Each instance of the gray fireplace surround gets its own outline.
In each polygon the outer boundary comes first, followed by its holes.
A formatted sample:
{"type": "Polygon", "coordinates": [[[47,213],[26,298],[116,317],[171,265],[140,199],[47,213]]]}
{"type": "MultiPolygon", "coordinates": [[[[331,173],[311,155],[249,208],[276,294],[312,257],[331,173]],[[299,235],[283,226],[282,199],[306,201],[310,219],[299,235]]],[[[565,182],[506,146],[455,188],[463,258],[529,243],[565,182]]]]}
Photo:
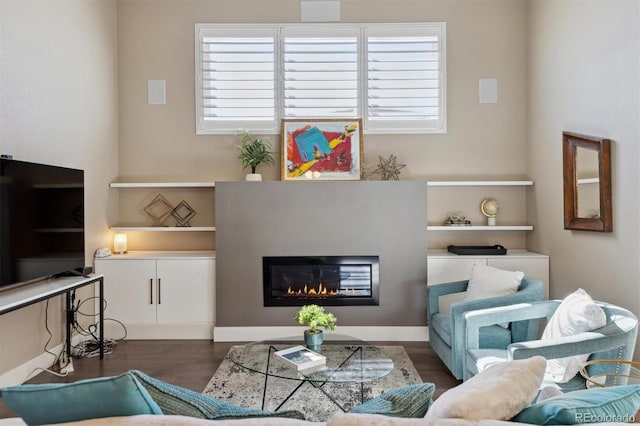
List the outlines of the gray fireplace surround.
{"type": "Polygon", "coordinates": [[[217,182],[215,192],[216,244],[216,327],[261,327],[294,326],[293,317],[298,308],[287,306],[265,307],[263,302],[262,279],[262,256],[379,256],[379,306],[332,306],[327,308],[337,316],[339,326],[426,326],[426,311],[427,189],[426,182],[412,181],[362,181],[294,182],[264,181],[260,182],[217,182]]]}

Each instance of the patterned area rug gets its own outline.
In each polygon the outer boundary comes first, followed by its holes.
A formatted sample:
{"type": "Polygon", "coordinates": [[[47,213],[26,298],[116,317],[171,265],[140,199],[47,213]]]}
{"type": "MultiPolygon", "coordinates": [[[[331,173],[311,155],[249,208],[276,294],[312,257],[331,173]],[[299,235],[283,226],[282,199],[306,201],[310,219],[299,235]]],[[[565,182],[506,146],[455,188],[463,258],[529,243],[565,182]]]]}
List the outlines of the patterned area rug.
{"type": "MultiPolygon", "coordinates": [[[[360,404],[362,395],[365,401],[382,394],[386,391],[394,388],[412,384],[422,383],[420,376],[402,346],[379,346],[394,363],[394,370],[386,376],[373,382],[364,383],[362,394],[360,384],[326,384],[323,389],[332,396],[348,411],[354,406],[360,404]]],[[[261,409],[264,386],[264,375],[243,368],[229,360],[227,355],[202,393],[207,395],[248,408],[261,409]]],[[[325,421],[341,409],[319,390],[307,382],[295,393],[279,410],[297,410],[303,413],[308,421],[325,421]]],[[[269,377],[267,387],[264,409],[273,411],[301,382],[294,380],[269,377]]]]}

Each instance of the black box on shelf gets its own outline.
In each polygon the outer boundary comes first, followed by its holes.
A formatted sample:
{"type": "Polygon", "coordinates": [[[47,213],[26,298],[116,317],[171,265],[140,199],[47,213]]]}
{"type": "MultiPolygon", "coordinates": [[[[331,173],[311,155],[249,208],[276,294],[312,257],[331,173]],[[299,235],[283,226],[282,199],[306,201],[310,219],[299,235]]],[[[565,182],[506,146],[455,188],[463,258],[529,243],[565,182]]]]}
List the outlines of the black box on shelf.
{"type": "Polygon", "coordinates": [[[501,245],[485,246],[464,246],[448,245],[447,248],[448,251],[459,255],[506,255],[507,251],[505,247],[501,245]]]}

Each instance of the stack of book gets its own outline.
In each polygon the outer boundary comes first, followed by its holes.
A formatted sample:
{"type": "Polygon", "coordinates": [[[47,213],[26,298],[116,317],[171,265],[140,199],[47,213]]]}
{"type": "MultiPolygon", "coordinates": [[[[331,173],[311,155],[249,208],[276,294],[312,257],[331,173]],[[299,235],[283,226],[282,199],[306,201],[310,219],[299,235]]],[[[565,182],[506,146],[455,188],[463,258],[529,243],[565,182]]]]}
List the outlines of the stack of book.
{"type": "Polygon", "coordinates": [[[326,364],[326,357],[303,346],[296,346],[275,352],[276,356],[290,364],[296,367],[298,371],[302,370],[306,370],[310,368],[322,366],[326,364]]]}

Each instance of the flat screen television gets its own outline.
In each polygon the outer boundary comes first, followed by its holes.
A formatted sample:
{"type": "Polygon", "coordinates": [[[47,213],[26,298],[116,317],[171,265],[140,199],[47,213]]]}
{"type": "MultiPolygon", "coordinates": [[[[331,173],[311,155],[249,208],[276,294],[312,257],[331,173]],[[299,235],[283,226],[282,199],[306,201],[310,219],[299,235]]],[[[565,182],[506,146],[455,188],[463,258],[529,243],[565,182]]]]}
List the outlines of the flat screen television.
{"type": "Polygon", "coordinates": [[[0,291],[59,275],[70,273],[80,274],[85,264],[84,245],[84,170],[0,158],[0,291]]]}

